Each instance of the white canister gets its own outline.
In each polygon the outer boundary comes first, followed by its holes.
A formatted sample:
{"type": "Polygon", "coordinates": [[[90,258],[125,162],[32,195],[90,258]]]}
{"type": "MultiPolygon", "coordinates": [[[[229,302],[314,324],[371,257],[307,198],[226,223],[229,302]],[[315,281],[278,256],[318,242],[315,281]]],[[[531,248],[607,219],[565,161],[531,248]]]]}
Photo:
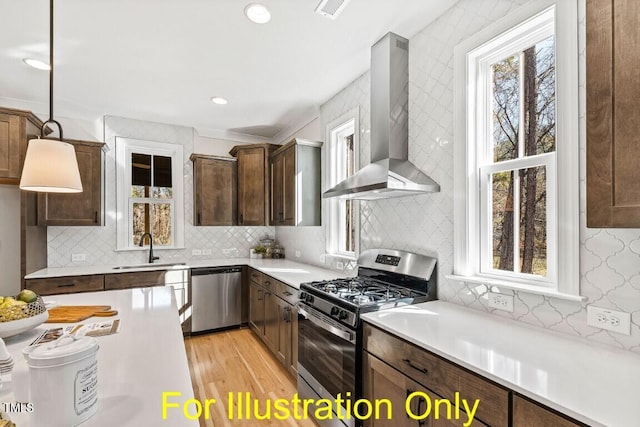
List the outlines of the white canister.
{"type": "Polygon", "coordinates": [[[57,340],[37,347],[26,356],[29,367],[30,385],[30,399],[33,404],[33,412],[30,418],[32,427],[65,427],[76,426],[94,415],[97,409],[98,391],[98,378],[96,354],[99,347],[96,339],[89,337],[77,338],[66,334],[57,340]]]}

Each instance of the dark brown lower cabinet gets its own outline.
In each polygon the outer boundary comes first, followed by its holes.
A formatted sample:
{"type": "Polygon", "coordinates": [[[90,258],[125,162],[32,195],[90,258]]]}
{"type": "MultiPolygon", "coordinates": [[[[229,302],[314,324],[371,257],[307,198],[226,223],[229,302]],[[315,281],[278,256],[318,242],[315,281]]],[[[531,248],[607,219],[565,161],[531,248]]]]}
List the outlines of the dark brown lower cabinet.
{"type": "Polygon", "coordinates": [[[513,399],[513,427],[537,427],[542,426],[565,427],[575,427],[585,425],[576,422],[566,417],[551,411],[535,403],[530,400],[514,394],[513,399]]]}
{"type": "Polygon", "coordinates": [[[249,326],[273,353],[292,376],[297,377],[298,343],[298,334],[297,311],[295,305],[297,298],[297,291],[293,288],[266,275],[253,269],[249,268],[250,285],[249,310],[249,326]]]}
{"type": "Polygon", "coordinates": [[[445,399],[413,380],[411,378],[372,355],[365,352],[363,364],[364,376],[364,398],[374,403],[375,407],[379,407],[379,412],[364,422],[364,426],[369,427],[431,427],[460,426],[464,424],[471,427],[483,427],[487,425],[474,418],[469,424],[469,418],[464,411],[460,411],[460,415],[457,420],[454,406],[445,399]],[[377,398],[381,401],[379,405],[375,403],[377,398]],[[382,403],[385,398],[389,403],[382,403]]]}

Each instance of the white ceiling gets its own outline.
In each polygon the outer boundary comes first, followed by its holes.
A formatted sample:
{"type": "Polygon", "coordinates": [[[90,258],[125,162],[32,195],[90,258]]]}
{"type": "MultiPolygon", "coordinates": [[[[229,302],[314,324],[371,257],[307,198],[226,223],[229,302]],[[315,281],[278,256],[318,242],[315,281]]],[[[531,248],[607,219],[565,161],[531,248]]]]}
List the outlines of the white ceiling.
{"type": "MultiPolygon", "coordinates": [[[[260,25],[250,22],[243,14],[244,7],[253,0],[57,0],[55,4],[55,73],[54,116],[94,119],[106,114],[195,127],[201,135],[217,137],[238,133],[273,138],[300,127],[316,116],[319,106],[369,68],[370,46],[389,30],[410,38],[458,0],[352,0],[335,21],[313,12],[320,0],[263,0],[273,13],[271,23],[260,25]],[[230,100],[227,106],[213,105],[211,96],[222,96],[230,100]]],[[[0,0],[0,106],[29,105],[33,111],[48,112],[48,73],[27,67],[21,60],[28,56],[48,61],[49,0],[0,0]]]]}

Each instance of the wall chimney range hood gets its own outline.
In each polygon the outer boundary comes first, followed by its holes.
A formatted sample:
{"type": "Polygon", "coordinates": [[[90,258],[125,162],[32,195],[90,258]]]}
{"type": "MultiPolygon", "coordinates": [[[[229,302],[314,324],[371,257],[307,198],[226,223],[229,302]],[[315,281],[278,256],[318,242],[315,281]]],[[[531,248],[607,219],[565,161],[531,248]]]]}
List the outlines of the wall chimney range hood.
{"type": "Polygon", "coordinates": [[[323,193],[323,198],[338,198],[372,200],[408,196],[431,192],[440,192],[440,185],[408,161],[408,40],[390,32],[371,47],[371,162],[350,177],[323,193]]]}

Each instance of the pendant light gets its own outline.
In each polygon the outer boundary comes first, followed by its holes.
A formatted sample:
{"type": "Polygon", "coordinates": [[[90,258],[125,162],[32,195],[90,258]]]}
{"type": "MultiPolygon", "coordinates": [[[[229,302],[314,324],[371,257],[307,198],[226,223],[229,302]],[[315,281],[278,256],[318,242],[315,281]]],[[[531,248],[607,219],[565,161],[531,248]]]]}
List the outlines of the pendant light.
{"type": "Polygon", "coordinates": [[[49,86],[49,119],[42,124],[40,138],[29,140],[19,187],[23,190],[29,191],[59,193],[78,193],[83,191],[74,146],[63,141],[63,131],[60,123],[53,119],[53,89],[54,67],[54,0],[50,0],[50,55],[49,86]],[[59,139],[44,139],[46,124],[53,124],[58,127],[59,139]]]}

